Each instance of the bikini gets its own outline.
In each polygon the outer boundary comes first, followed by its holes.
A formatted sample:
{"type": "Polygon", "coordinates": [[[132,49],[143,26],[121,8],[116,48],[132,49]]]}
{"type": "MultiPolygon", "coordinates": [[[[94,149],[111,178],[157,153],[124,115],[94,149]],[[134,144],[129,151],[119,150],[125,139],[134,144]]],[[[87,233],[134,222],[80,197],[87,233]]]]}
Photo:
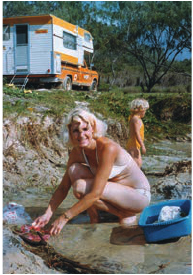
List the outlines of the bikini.
{"type": "MultiPolygon", "coordinates": [[[[126,165],[113,165],[111,172],[109,176],[109,179],[111,179],[118,175],[126,168],[128,164],[124,164],[126,165]]],[[[88,167],[93,175],[95,174],[92,171],[89,163],[85,153],[84,150],[84,148],[82,151],[85,161],[88,166],[88,167]]],[[[96,156],[97,164],[99,163],[97,150],[97,146],[96,148],[96,156]]]]}
{"type": "MultiPolygon", "coordinates": [[[[111,172],[109,176],[109,179],[111,179],[119,175],[128,165],[128,162],[127,164],[121,165],[113,165],[111,172]]],[[[151,198],[151,194],[149,190],[144,189],[140,188],[134,189],[136,191],[140,194],[146,197],[150,203],[151,198]]],[[[84,148],[82,151],[83,156],[88,167],[93,175],[95,175],[92,171],[90,165],[88,161],[88,159],[84,151],[84,148]]],[[[96,156],[97,164],[99,163],[97,150],[97,146],[96,148],[96,156]]]]}

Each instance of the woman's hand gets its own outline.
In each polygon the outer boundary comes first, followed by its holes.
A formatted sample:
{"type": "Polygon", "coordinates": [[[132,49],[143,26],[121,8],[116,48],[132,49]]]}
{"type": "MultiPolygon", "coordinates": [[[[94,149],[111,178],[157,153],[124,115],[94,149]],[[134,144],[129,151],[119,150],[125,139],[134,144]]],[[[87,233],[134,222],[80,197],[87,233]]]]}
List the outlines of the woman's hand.
{"type": "Polygon", "coordinates": [[[58,235],[61,231],[64,226],[65,226],[68,221],[67,217],[66,219],[64,215],[61,215],[58,219],[57,218],[51,226],[51,230],[50,228],[49,233],[52,235],[58,235]]]}
{"type": "Polygon", "coordinates": [[[34,220],[34,223],[33,221],[32,225],[34,228],[35,229],[44,227],[49,221],[51,217],[51,215],[46,213],[45,214],[41,216],[34,220]]]}

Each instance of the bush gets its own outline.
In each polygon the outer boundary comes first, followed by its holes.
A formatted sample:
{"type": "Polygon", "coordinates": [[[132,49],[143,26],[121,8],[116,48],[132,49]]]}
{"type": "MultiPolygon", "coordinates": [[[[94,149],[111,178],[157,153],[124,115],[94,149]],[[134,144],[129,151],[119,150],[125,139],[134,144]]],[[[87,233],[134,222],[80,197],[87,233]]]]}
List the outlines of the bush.
{"type": "Polygon", "coordinates": [[[100,84],[98,88],[98,91],[109,91],[110,87],[110,84],[104,83],[105,82],[101,83],[100,84]]]}
{"type": "Polygon", "coordinates": [[[7,82],[7,78],[5,77],[3,77],[3,84],[4,86],[7,82]]]}
{"type": "Polygon", "coordinates": [[[132,86],[128,87],[125,87],[121,89],[125,95],[126,94],[129,93],[130,94],[134,94],[139,93],[137,94],[141,93],[141,96],[139,97],[143,97],[142,90],[140,86],[132,86]]]}

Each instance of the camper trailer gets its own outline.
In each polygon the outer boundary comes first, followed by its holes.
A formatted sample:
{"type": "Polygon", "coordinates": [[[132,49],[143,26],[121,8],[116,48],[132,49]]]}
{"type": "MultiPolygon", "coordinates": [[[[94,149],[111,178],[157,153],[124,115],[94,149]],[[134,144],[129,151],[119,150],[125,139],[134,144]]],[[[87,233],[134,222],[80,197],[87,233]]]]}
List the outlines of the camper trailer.
{"type": "Polygon", "coordinates": [[[75,25],[71,24],[52,15],[40,15],[38,16],[27,16],[7,18],[3,18],[3,75],[13,83],[19,83],[23,88],[29,82],[40,84],[47,84],[54,83],[67,90],[71,90],[73,85],[84,87],[89,87],[90,90],[97,90],[98,80],[98,73],[94,70],[92,70],[93,40],[92,35],[87,31],[75,25]]]}

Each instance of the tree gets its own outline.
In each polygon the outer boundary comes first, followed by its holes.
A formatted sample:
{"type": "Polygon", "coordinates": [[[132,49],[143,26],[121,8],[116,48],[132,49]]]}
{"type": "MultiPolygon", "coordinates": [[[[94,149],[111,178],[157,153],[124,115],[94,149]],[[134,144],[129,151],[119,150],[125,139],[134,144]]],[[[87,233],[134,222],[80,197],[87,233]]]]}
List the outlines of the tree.
{"type": "Polygon", "coordinates": [[[123,67],[123,63],[126,59],[124,51],[120,46],[121,46],[123,39],[122,35],[114,22],[113,15],[117,8],[118,1],[113,2],[109,1],[101,1],[99,6],[94,0],[93,2],[87,2],[84,8],[85,13],[84,18],[85,18],[84,23],[84,27],[91,32],[94,39],[94,50],[95,48],[93,59],[94,62],[97,67],[97,70],[101,73],[105,73],[110,72],[112,76],[112,80],[110,82],[111,86],[113,85],[116,75],[117,70],[118,72],[118,67],[123,67]]]}
{"type": "Polygon", "coordinates": [[[3,4],[3,17],[10,17],[19,16],[32,15],[34,11],[33,10],[33,4],[27,1],[4,1],[3,4]]]}
{"type": "MultiPolygon", "coordinates": [[[[138,60],[142,67],[144,72],[144,79],[145,83],[140,83],[144,92],[144,86],[148,87],[146,91],[150,92],[153,86],[158,83],[161,79],[170,69],[177,56],[185,49],[191,50],[191,2],[178,1],[159,1],[135,2],[121,1],[119,4],[122,18],[120,18],[118,26],[124,35],[123,48],[131,54],[138,60]]],[[[115,20],[118,20],[117,16],[115,20]]]]}
{"type": "Polygon", "coordinates": [[[111,72],[113,76],[118,71],[126,64],[132,65],[135,57],[135,63],[140,65],[143,70],[144,79],[141,83],[142,89],[150,92],[154,85],[158,83],[167,72],[176,68],[175,63],[176,58],[183,50],[187,49],[191,51],[191,1],[3,1],[3,16],[6,17],[28,15],[48,14],[50,13],[71,23],[82,27],[91,32],[94,39],[94,46],[95,52],[93,58],[99,72],[111,72]]]}

